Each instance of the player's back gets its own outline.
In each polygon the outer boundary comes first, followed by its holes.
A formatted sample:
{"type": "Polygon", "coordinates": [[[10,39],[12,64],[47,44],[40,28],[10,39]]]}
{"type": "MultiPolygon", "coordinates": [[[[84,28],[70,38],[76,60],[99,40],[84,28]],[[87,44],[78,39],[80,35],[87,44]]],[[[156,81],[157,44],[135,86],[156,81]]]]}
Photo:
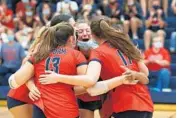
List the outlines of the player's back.
{"type": "Polygon", "coordinates": [[[113,77],[120,76],[125,70],[120,67],[122,66],[126,66],[131,69],[137,71],[139,71],[138,66],[136,62],[131,60],[124,55],[121,51],[112,47],[107,43],[105,43],[101,45],[97,48],[91,52],[90,60],[94,60],[95,59],[100,61],[102,65],[101,76],[102,79],[105,80],[113,77]]]}
{"type": "MultiPolygon", "coordinates": [[[[113,107],[114,112],[122,112],[126,110],[138,110],[151,111],[153,110],[153,106],[152,101],[150,97],[149,92],[146,86],[138,83],[139,84],[133,85],[123,85],[119,86],[112,91],[113,107]]],[[[91,54],[90,60],[99,60],[102,66],[101,73],[101,78],[104,80],[112,78],[117,76],[121,76],[124,71],[125,73],[125,70],[121,68],[121,66],[125,66],[132,70],[137,71],[139,71],[138,65],[136,61],[131,60],[124,55],[121,51],[110,46],[111,45],[107,43],[103,43],[105,44],[100,45],[100,47],[92,51],[91,54]]]]}
{"type": "Polygon", "coordinates": [[[76,101],[75,95],[73,90],[73,86],[67,84],[59,83],[47,85],[41,85],[39,82],[39,76],[44,73],[45,73],[45,70],[49,70],[54,71],[57,73],[69,75],[76,75],[77,73],[77,66],[79,66],[81,64],[86,63],[86,61],[84,57],[80,52],[68,47],[64,47],[62,48],[58,48],[52,51],[48,57],[48,58],[45,59],[34,65],[35,69],[35,77],[37,78],[35,81],[36,84],[40,91],[42,95],[43,105],[44,103],[44,109],[46,109],[46,113],[48,117],[53,117],[58,116],[56,117],[60,118],[60,116],[65,117],[77,116],[78,114],[78,107],[76,101]]]}

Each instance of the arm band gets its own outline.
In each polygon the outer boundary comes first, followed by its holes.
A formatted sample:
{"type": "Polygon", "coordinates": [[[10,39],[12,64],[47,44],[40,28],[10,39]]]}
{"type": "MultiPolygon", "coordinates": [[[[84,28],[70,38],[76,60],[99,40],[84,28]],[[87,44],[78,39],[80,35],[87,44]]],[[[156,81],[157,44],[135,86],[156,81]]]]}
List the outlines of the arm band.
{"type": "Polygon", "coordinates": [[[14,75],[13,73],[9,78],[9,80],[8,80],[10,88],[15,89],[19,87],[19,86],[16,82],[14,75]]]}

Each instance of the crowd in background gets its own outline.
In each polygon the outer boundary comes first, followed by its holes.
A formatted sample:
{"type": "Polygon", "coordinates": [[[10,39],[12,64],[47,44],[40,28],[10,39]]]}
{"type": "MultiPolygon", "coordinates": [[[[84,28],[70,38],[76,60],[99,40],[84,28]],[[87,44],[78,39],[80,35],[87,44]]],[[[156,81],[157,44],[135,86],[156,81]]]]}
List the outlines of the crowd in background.
{"type": "Polygon", "coordinates": [[[121,24],[124,29],[124,32],[130,34],[130,40],[139,40],[139,33],[143,28],[147,29],[144,32],[144,39],[143,37],[145,50],[144,51],[145,62],[150,72],[150,79],[155,80],[155,84],[150,83],[154,91],[162,91],[169,88],[170,76],[170,71],[169,69],[171,60],[170,57],[170,53],[176,53],[176,32],[172,32],[170,41],[169,50],[164,47],[166,36],[165,28],[168,24],[166,23],[166,19],[168,15],[167,9],[171,9],[172,14],[176,15],[176,0],[174,0],[170,3],[166,0],[0,0],[0,43],[1,47],[0,56],[1,61],[0,70],[0,85],[8,85],[8,77],[12,74],[18,69],[19,69],[26,52],[30,45],[35,39],[36,33],[41,27],[48,24],[52,17],[58,14],[68,14],[72,15],[75,20],[79,19],[83,19],[89,22],[93,17],[105,15],[111,18],[111,22],[116,25],[121,24]],[[169,6],[172,8],[168,8],[168,4],[172,4],[169,6]]]}

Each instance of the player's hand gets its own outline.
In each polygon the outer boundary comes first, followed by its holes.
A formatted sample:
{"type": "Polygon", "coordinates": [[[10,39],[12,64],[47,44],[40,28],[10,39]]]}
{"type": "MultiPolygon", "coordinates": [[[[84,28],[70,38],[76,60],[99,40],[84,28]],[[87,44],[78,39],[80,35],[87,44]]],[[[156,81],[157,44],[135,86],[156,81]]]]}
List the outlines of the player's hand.
{"type": "Polygon", "coordinates": [[[122,75],[126,76],[124,78],[126,79],[123,80],[123,84],[137,84],[138,80],[136,80],[136,71],[131,70],[128,68],[124,66],[122,66],[120,67],[126,71],[122,74],[122,75]]]}
{"type": "Polygon", "coordinates": [[[134,80],[131,74],[127,75],[123,75],[122,84],[131,85],[137,84],[138,80],[134,80]]]}
{"type": "Polygon", "coordinates": [[[53,84],[58,83],[57,75],[58,74],[52,71],[45,71],[45,74],[40,75],[39,77],[40,77],[39,81],[40,83],[45,85],[48,84],[53,84]]]}
{"type": "Polygon", "coordinates": [[[40,98],[40,94],[41,94],[37,87],[34,85],[31,89],[30,87],[29,98],[33,101],[38,100],[40,98]]]}

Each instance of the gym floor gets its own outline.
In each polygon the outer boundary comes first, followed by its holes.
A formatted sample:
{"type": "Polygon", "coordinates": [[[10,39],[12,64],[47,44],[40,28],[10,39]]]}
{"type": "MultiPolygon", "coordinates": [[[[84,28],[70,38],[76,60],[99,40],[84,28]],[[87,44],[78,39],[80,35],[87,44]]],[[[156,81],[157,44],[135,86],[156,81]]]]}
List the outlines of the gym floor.
{"type": "MultiPolygon", "coordinates": [[[[155,110],[153,117],[154,118],[176,118],[176,105],[167,105],[159,104],[161,105],[156,105],[154,106],[155,110]]],[[[0,118],[13,118],[11,114],[8,110],[6,106],[6,101],[0,101],[0,118]]],[[[95,118],[100,118],[98,112],[99,111],[95,111],[95,118]]]]}

